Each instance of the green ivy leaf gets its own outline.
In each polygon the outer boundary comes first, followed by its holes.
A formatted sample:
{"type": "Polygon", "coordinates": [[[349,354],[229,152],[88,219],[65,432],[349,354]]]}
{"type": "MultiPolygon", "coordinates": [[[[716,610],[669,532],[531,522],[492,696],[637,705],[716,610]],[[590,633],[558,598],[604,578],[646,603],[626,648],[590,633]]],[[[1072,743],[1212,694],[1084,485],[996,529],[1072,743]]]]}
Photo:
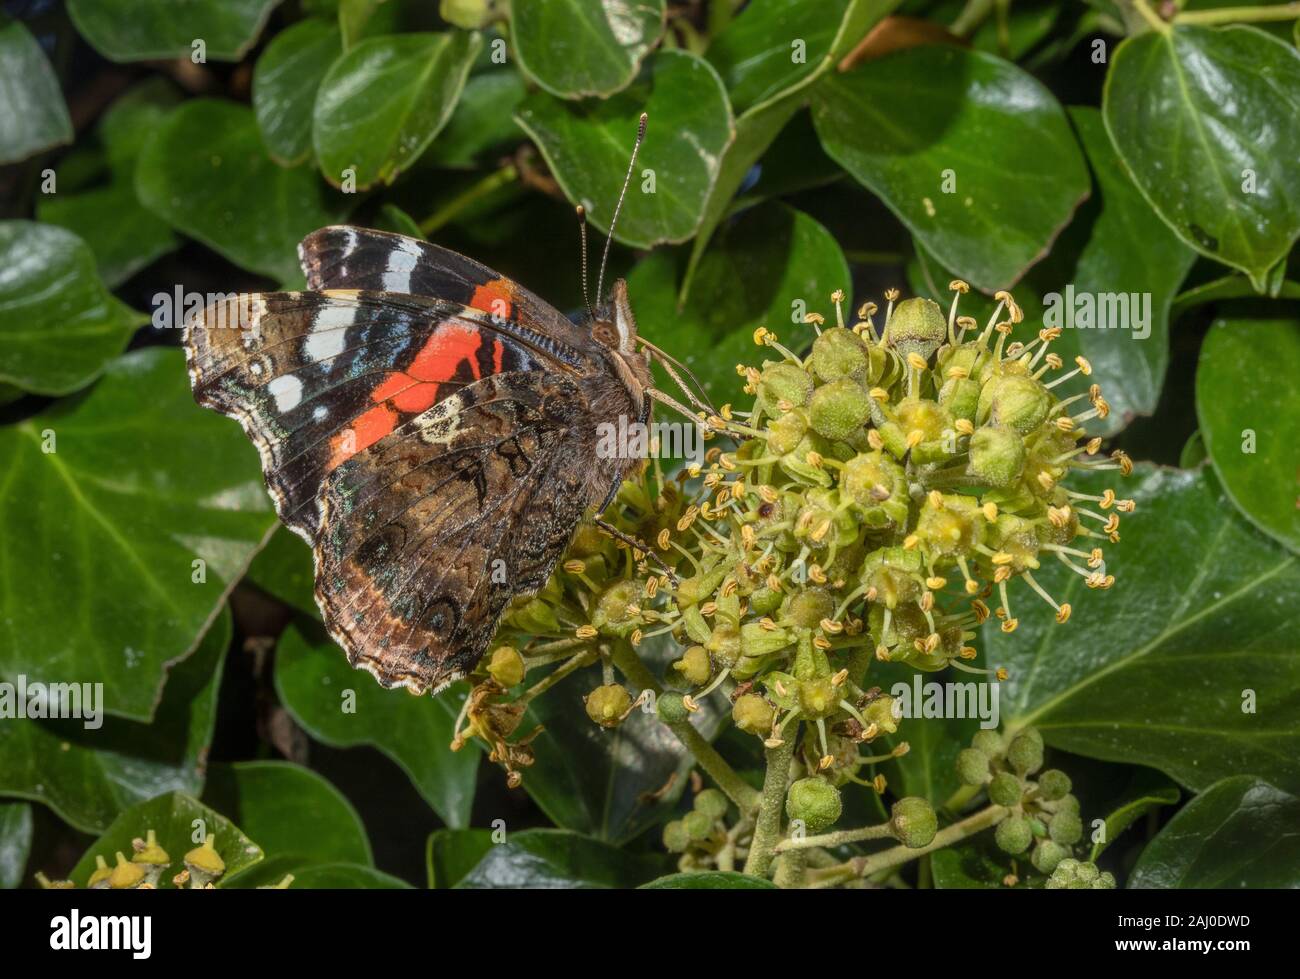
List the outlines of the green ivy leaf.
{"type": "Polygon", "coordinates": [[[281,526],[273,534],[265,547],[260,550],[249,566],[247,580],[295,609],[319,620],[320,614],[314,595],[314,564],[311,548],[302,538],[281,526]]]}
{"type": "Polygon", "coordinates": [[[71,143],[74,137],[72,125],[57,77],[42,48],[25,26],[0,12],[0,93],[4,94],[0,108],[0,165],[16,162],[55,146],[71,143]]]}
{"type": "Polygon", "coordinates": [[[624,89],[634,79],[643,59],[656,45],[665,27],[665,0],[549,0],[543,3],[517,3],[512,6],[512,41],[521,70],[546,91],[563,98],[606,97],[624,89]]]}
{"type": "Polygon", "coordinates": [[[1219,29],[1182,25],[1131,36],[1118,47],[1107,75],[1102,105],[1106,126],[1118,152],[1154,210],[1191,246],[1204,255],[1248,273],[1258,291],[1264,292],[1268,270],[1286,255],[1300,233],[1300,176],[1293,162],[1300,157],[1300,129],[1286,121],[1300,116],[1300,52],[1254,27],[1235,26],[1219,29]],[[1254,191],[1246,190],[1247,170],[1253,175],[1254,191]]]}
{"type": "MultiPolygon", "coordinates": [[[[795,72],[785,77],[788,85],[772,88],[763,100],[745,109],[735,121],[735,137],[724,153],[717,180],[709,196],[681,285],[678,302],[683,307],[689,296],[695,272],[716,229],[733,203],[733,199],[755,165],[803,104],[802,92],[829,71],[875,26],[899,5],[900,0],[852,0],[842,11],[835,37],[820,62],[809,73],[795,72]]],[[[802,0],[793,0],[793,5],[802,8],[802,0]]]]}
{"type": "Polygon", "coordinates": [[[238,61],[252,46],[279,0],[68,0],[68,11],[78,31],[93,47],[110,60],[120,62],[193,57],[195,41],[204,41],[206,59],[222,61],[238,61]]]}
{"type": "Polygon", "coordinates": [[[733,136],[733,123],[724,88],[713,69],[703,59],[683,51],[661,51],[653,57],[641,79],[615,97],[602,101],[570,103],[539,92],[525,100],[516,118],[537,144],[568,199],[583,204],[593,225],[606,233],[623,183],[642,110],[650,116],[647,134],[618,224],[617,240],[634,247],[647,248],[663,242],[681,242],[691,237],[699,226],[703,210],[718,174],[721,156],[733,136]],[[653,171],[653,193],[646,191],[647,171],[653,171]]]}
{"type": "Polygon", "coordinates": [[[0,431],[0,457],[9,460],[0,502],[0,580],[7,582],[0,605],[0,676],[50,682],[103,681],[107,713],[139,720],[152,718],[169,666],[192,651],[275,522],[256,459],[236,424],[193,404],[181,351],[156,347],[139,350],[114,361],[87,396],[57,403],[44,413],[0,431]]]}
{"type": "Polygon", "coordinates": [[[426,845],[426,863],[427,885],[430,889],[453,887],[475,868],[493,846],[493,831],[484,829],[438,829],[429,835],[426,845]]]}
{"type": "Polygon", "coordinates": [[[1238,775],[1214,783],[1176,814],[1144,850],[1127,884],[1131,888],[1217,888],[1294,888],[1300,886],[1300,799],[1253,775],[1238,775]]]}
{"type": "Polygon", "coordinates": [[[230,887],[272,886],[282,880],[285,874],[292,874],[291,890],[331,890],[410,889],[411,884],[367,865],[342,863],[315,863],[300,865],[284,860],[275,859],[267,861],[231,881],[230,887]]]}
{"type": "Polygon", "coordinates": [[[938,850],[930,855],[932,878],[935,888],[943,889],[1007,890],[1004,881],[1011,872],[1010,861],[1006,855],[989,844],[987,838],[967,839],[956,845],[938,850]]]}
{"type": "MultiPolygon", "coordinates": [[[[674,807],[684,787],[692,761],[672,732],[653,714],[636,710],[614,730],[605,730],[592,723],[583,709],[583,698],[602,681],[598,672],[586,671],[567,678],[529,705],[519,730],[529,731],[539,724],[544,728],[533,742],[537,762],[523,772],[523,788],[556,825],[614,844],[625,843],[663,820],[674,807]],[[650,798],[673,780],[669,790],[650,798]]],[[[662,672],[681,652],[672,641],[649,641],[637,651],[653,670],[662,672]]],[[[705,702],[697,723],[706,738],[717,732],[719,718],[712,704],[705,702]]]]}
{"type": "Polygon", "coordinates": [[[1288,640],[1300,623],[1293,597],[1300,585],[1300,562],[1237,516],[1207,469],[1188,472],[1143,466],[1122,483],[1115,472],[1098,478],[1069,480],[1072,488],[1098,494],[1106,485],[1138,500],[1137,512],[1124,518],[1122,543],[1106,548],[1106,571],[1117,578],[1113,589],[1087,590],[1082,578],[1052,560],[1034,575],[1050,594],[1074,607],[1070,622],[1062,626],[1027,588],[1011,588],[1012,611],[1021,625],[1011,636],[985,626],[987,664],[1007,667],[1011,677],[1003,685],[1002,712],[1010,731],[1036,725],[1050,744],[1086,756],[1153,766],[1195,790],[1229,774],[1253,770],[1282,786],[1300,784],[1300,730],[1290,723],[1300,691],[1300,662],[1288,640]],[[1244,712],[1243,691],[1256,695],[1255,712],[1244,712]]]}
{"type": "Polygon", "coordinates": [[[709,871],[671,874],[642,885],[640,889],[691,889],[714,890],[747,889],[775,889],[776,885],[766,879],[735,872],[723,872],[709,871]]]}
{"type": "Polygon", "coordinates": [[[359,815],[350,803],[334,786],[311,770],[288,762],[256,761],[213,766],[202,794],[204,803],[225,814],[256,840],[268,858],[293,859],[298,866],[332,863],[373,864],[371,848],[359,815]]]}
{"type": "Polygon", "coordinates": [[[135,86],[115,101],[98,123],[96,155],[101,154],[108,181],[79,187],[65,160],[57,175],[59,193],[41,196],[36,205],[39,220],[64,227],[81,237],[95,254],[100,276],[109,288],[115,288],[180,244],[167,222],[145,209],[135,194],[136,161],[144,144],[179,100],[174,86],[156,76],[135,86]]]}
{"type": "Polygon", "coordinates": [[[99,728],[87,729],[81,719],[46,720],[14,719],[7,722],[0,737],[0,792],[45,803],[67,823],[88,833],[102,832],[122,811],[165,792],[175,790],[198,794],[203,784],[206,758],[213,737],[221,668],[233,631],[231,616],[224,606],[216,622],[207,630],[197,650],[172,667],[151,724],[107,716],[99,728]]]}
{"type": "Polygon", "coordinates": [[[527,93],[525,83],[519,73],[509,70],[496,70],[473,75],[468,79],[452,116],[419,162],[421,166],[469,169],[479,162],[481,158],[504,144],[523,139],[523,134],[513,116],[527,93]]]}
{"type": "Polygon", "coordinates": [[[202,98],[188,101],[168,117],[145,147],[138,163],[136,191],[143,204],[173,227],[211,247],[237,265],[285,283],[301,278],[296,251],[298,242],[310,232],[341,219],[348,207],[323,185],[310,168],[283,169],[268,157],[252,110],[228,101],[202,98]]]}
{"type": "Polygon", "coordinates": [[[1221,318],[1213,324],[1202,346],[1196,377],[1196,405],[1200,429],[1210,459],[1229,496],[1245,516],[1260,529],[1294,551],[1300,551],[1300,475],[1296,468],[1300,431],[1300,413],[1290,381],[1300,369],[1300,318],[1292,316],[1272,318],[1221,318]],[[1260,374],[1266,364],[1269,378],[1260,374]]]}
{"type": "Polygon", "coordinates": [[[317,19],[305,19],[278,33],[267,46],[255,65],[252,82],[252,103],[263,140],[273,160],[285,166],[294,166],[311,158],[313,110],[319,86],[333,62],[342,54],[343,46],[338,25],[317,19]]]}
{"type": "Polygon", "coordinates": [[[1105,817],[1103,835],[1094,841],[1089,857],[1089,861],[1096,862],[1100,855],[1114,843],[1116,838],[1143,816],[1159,807],[1178,804],[1181,794],[1180,790],[1164,776],[1148,768],[1137,768],[1132,770],[1130,781],[1121,794],[1121,801],[1114,803],[1111,812],[1105,817]]]}
{"type": "Polygon", "coordinates": [[[739,396],[744,382],[735,372],[736,364],[760,361],[751,335],[757,326],[766,325],[797,348],[811,342],[813,329],[802,321],[801,310],[820,311],[833,323],[832,291],[850,286],[849,268],[837,243],[820,224],[807,215],[778,204],[766,204],[745,212],[720,230],[698,266],[693,287],[684,310],[677,311],[677,263],[672,253],[660,250],[644,258],[629,276],[629,291],[640,330],[654,343],[679,354],[718,404],[739,396]]]}
{"type": "Polygon", "coordinates": [[[310,639],[296,624],[286,630],[276,650],[275,685],[280,699],[296,720],[314,739],[338,748],[371,744],[399,765],[428,804],[453,829],[467,826],[474,793],[480,753],[472,745],[453,753],[450,746],[464,688],[455,688],[437,697],[415,697],[403,690],[385,690],[367,673],[350,668],[344,653],[313,629],[310,639]],[[356,696],[352,708],[345,713],[344,694],[350,691],[356,696]]]}
{"type": "MultiPolygon", "coordinates": [[[[1066,329],[1052,349],[1069,364],[1077,354],[1088,359],[1112,409],[1110,417],[1089,426],[1096,435],[1117,432],[1136,416],[1155,413],[1168,364],[1170,308],[1177,290],[1194,262],[1195,254],[1161,223],[1151,220],[1150,210],[1115,154],[1097,109],[1076,107],[1069,112],[1095,177],[1099,200],[1086,206],[1087,214],[1097,213],[1071,267],[1049,281],[1063,311],[1068,285],[1076,296],[1102,297],[1126,295],[1133,304],[1144,304],[1149,295],[1150,317],[1145,335],[1136,325],[1137,308],[1130,304],[1129,322],[1117,328],[1066,329]]],[[[1042,272],[1045,279],[1057,264],[1049,259],[1042,272]]],[[[1074,230],[1073,225],[1058,246],[1058,254],[1074,230]]]]}
{"type": "Polygon", "coordinates": [[[217,887],[263,859],[262,850],[233,822],[189,795],[179,792],[170,792],[133,806],[120,814],[76,864],[69,876],[78,887],[84,888],[96,865],[95,856],[103,856],[110,867],[115,864],[114,854],[121,852],[129,860],[133,853],[132,840],[145,837],[147,830],[154,830],[158,843],[172,860],[170,866],[162,872],[158,885],[160,889],[174,889],[172,878],[184,869],[183,860],[188,852],[201,844],[205,833],[215,836],[214,845],[226,868],[224,875],[217,882],[217,887]]]}
{"type": "Polygon", "coordinates": [[[459,888],[631,888],[655,877],[666,869],[667,859],[659,855],[637,855],[591,838],[563,830],[526,830],[509,835],[505,842],[492,846],[478,864],[455,885],[459,888]]]}
{"type": "Polygon", "coordinates": [[[116,299],[99,279],[92,252],[78,236],[62,228],[25,221],[0,221],[0,382],[40,394],[57,395],[79,390],[100,374],[109,361],[120,353],[145,318],[116,299]]]}
{"type": "Polygon", "coordinates": [[[851,0],[752,0],[708,47],[706,56],[726,85],[733,107],[739,112],[779,95],[819,70],[822,62],[830,53],[851,0]]]}
{"type": "Polygon", "coordinates": [[[482,41],[478,34],[452,33],[420,33],[367,38],[353,47],[330,67],[317,92],[313,120],[313,140],[321,171],[333,185],[342,185],[347,170],[355,174],[356,187],[361,190],[381,182],[390,184],[421,155],[450,118],[482,41]]]}
{"type": "Polygon", "coordinates": [[[33,833],[31,805],[24,803],[0,803],[0,889],[17,889],[23,881],[33,833]]]}
{"type": "Polygon", "coordinates": [[[876,195],[942,263],[977,286],[990,291],[1010,287],[1043,256],[1089,192],[1088,172],[1061,105],[1041,83],[1014,65],[986,53],[939,46],[912,48],[866,62],[848,74],[830,74],[813,88],[813,119],[826,152],[876,195]],[[946,170],[955,180],[955,192],[943,192],[946,170]]]}

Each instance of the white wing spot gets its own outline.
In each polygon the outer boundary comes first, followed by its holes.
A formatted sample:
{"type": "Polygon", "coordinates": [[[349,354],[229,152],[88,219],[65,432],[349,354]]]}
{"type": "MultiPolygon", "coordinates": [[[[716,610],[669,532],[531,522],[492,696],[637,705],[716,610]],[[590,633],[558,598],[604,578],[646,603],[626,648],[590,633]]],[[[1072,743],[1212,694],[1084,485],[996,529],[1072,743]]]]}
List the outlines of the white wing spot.
{"type": "Polygon", "coordinates": [[[302,382],[294,375],[283,375],[272,380],[267,386],[267,390],[275,399],[277,411],[283,414],[292,410],[300,403],[302,394],[302,382]]]}

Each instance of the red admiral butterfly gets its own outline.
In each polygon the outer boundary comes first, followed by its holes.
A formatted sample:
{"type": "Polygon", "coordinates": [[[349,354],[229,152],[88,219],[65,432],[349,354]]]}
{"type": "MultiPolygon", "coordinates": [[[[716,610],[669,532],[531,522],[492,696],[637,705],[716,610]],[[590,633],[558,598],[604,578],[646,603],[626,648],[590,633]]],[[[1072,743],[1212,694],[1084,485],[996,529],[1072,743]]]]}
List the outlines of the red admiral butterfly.
{"type": "MultiPolygon", "coordinates": [[[[609,301],[578,326],[522,286],[461,255],[417,239],[356,227],[324,227],[304,239],[298,251],[310,291],[239,295],[210,306],[187,323],[184,346],[197,402],[237,419],[257,448],[281,521],[313,545],[317,600],[328,629],[354,665],[370,671],[383,686],[435,692],[474,669],[512,597],[533,592],[545,583],[589,506],[602,513],[639,459],[602,458],[596,451],[598,425],[623,417],[648,422],[651,397],[682,407],[651,388],[649,344],[639,338],[624,280],[615,281],[609,301]]],[[[586,287],[586,238],[583,224],[583,282],[586,287]]]]}

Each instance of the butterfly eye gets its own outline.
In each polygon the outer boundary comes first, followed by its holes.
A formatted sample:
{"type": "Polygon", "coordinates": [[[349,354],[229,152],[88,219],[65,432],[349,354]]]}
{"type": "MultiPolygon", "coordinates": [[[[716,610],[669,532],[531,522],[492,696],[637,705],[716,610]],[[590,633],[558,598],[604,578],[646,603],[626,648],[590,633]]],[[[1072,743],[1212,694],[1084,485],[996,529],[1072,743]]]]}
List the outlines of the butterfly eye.
{"type": "Polygon", "coordinates": [[[619,347],[620,339],[617,330],[611,322],[599,320],[593,324],[592,335],[597,341],[606,346],[615,349],[619,347]]]}

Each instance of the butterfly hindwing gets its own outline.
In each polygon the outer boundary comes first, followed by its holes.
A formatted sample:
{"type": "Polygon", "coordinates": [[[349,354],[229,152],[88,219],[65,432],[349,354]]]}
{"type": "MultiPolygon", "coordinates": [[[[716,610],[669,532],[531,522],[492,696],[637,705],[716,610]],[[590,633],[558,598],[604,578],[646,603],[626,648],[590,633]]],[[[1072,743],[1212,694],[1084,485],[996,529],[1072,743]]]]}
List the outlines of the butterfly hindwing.
{"type": "Polygon", "coordinates": [[[354,666],[365,667],[387,686],[401,685],[417,692],[440,688],[473,668],[511,597],[544,585],[589,502],[585,434],[591,422],[585,400],[574,381],[541,370],[494,375],[460,390],[332,471],[325,482],[322,507],[325,528],[317,551],[317,602],[354,666]]]}

